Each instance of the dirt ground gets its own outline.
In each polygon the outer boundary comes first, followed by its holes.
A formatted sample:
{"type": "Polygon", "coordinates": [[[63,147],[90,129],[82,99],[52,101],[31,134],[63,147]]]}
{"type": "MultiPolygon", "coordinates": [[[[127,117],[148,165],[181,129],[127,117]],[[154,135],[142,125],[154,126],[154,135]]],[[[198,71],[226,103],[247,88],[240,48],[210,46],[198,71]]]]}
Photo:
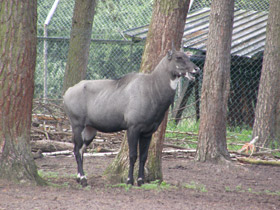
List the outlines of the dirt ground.
{"type": "Polygon", "coordinates": [[[176,210],[189,209],[270,209],[280,209],[280,167],[253,165],[243,164],[235,162],[230,166],[215,165],[208,163],[200,163],[194,162],[191,155],[176,154],[163,156],[163,168],[164,180],[167,184],[161,188],[159,187],[150,189],[135,187],[129,189],[120,186],[114,187],[106,182],[102,177],[104,170],[112,161],[114,157],[85,157],[85,169],[87,174],[89,186],[85,188],[81,188],[75,180],[76,168],[75,160],[73,156],[68,156],[46,157],[36,160],[37,165],[42,174],[53,184],[50,186],[29,186],[12,184],[0,179],[0,209],[40,210],[55,209],[63,210],[74,209],[84,210],[85,209],[145,209],[149,210],[168,209],[176,210]]]}

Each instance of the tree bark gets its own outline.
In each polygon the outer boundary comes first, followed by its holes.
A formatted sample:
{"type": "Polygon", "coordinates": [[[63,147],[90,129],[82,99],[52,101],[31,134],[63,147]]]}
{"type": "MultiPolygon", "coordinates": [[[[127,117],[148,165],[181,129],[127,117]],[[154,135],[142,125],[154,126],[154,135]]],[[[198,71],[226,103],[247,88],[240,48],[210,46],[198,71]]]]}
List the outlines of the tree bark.
{"type": "Polygon", "coordinates": [[[41,184],[43,183],[37,172],[37,169],[31,151],[29,143],[30,137],[31,116],[34,85],[34,74],[36,59],[36,47],[37,41],[36,37],[37,7],[37,0],[26,1],[18,0],[9,0],[11,1],[2,0],[0,4],[1,11],[0,16],[0,54],[1,58],[0,63],[0,128],[0,177],[10,180],[20,182],[29,182],[41,184]]]}
{"type": "Polygon", "coordinates": [[[230,55],[234,8],[234,0],[230,0],[226,1],[222,0],[212,0],[211,6],[209,31],[206,58],[204,69],[201,100],[201,109],[200,124],[196,160],[204,162],[205,161],[211,161],[216,162],[222,160],[229,159],[229,154],[227,150],[226,139],[226,121],[227,105],[229,88],[230,60],[231,56],[230,55]]]}
{"type": "Polygon", "coordinates": [[[80,81],[86,78],[86,73],[88,62],[89,51],[91,39],[92,27],[96,4],[97,0],[75,0],[74,12],[72,22],[72,26],[70,38],[70,42],[66,67],[63,88],[63,93],[70,87],[74,85],[80,81]]]}
{"type": "Polygon", "coordinates": [[[266,34],[266,44],[265,49],[261,76],[258,96],[256,109],[255,114],[255,119],[253,129],[253,137],[259,136],[259,140],[257,145],[262,146],[267,146],[271,143],[274,144],[277,140],[279,146],[280,132],[280,72],[279,68],[280,64],[280,41],[279,37],[280,31],[280,12],[279,14],[280,6],[280,1],[276,0],[271,0],[270,3],[266,34]]]}
{"type": "MultiPolygon", "coordinates": [[[[151,23],[148,32],[141,64],[140,72],[147,73],[151,73],[161,59],[165,56],[168,50],[171,49],[171,43],[174,42],[174,46],[179,50],[189,5],[189,0],[155,0],[154,5],[151,23]]],[[[157,131],[153,136],[149,151],[148,158],[146,166],[147,168],[145,176],[146,181],[157,180],[163,180],[161,161],[161,157],[165,132],[166,129],[168,112],[166,112],[164,119],[157,131]]],[[[127,138],[125,137],[119,153],[111,165],[106,170],[105,174],[109,180],[118,182],[126,180],[129,166],[127,138]]],[[[135,170],[135,176],[137,176],[137,170],[135,170]]]]}

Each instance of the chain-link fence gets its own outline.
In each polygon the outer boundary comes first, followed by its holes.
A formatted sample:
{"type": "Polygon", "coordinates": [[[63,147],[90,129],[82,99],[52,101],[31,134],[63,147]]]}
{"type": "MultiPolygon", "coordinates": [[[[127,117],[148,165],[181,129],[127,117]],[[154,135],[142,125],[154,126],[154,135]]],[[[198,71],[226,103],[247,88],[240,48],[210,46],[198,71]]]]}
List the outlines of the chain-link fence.
{"type": "MultiPolygon", "coordinates": [[[[144,42],[135,43],[127,39],[123,33],[125,30],[149,24],[151,16],[153,0],[147,0],[134,1],[122,0],[118,1],[110,0],[108,1],[100,1],[96,10],[96,14],[94,18],[94,22],[87,74],[87,79],[97,79],[118,78],[127,73],[139,70],[143,50],[144,42]]],[[[74,0],[60,0],[56,10],[49,24],[43,25],[55,0],[40,0],[38,3],[38,31],[37,60],[35,83],[35,98],[41,98],[45,97],[52,98],[61,98],[64,75],[68,52],[74,0]]],[[[262,63],[262,49],[251,56],[232,55],[230,81],[230,91],[228,105],[228,139],[235,141],[250,141],[253,122],[262,63]]],[[[202,79],[202,74],[193,82],[189,83],[184,80],[180,82],[178,93],[174,104],[170,110],[170,120],[168,127],[167,138],[176,140],[176,144],[185,144],[189,147],[194,147],[199,125],[199,112],[200,94],[202,79]]],[[[235,7],[242,11],[268,11],[268,0],[257,0],[253,1],[245,0],[236,0],[235,7]]],[[[200,51],[193,51],[194,55],[191,59],[195,63],[203,70],[205,58],[205,54],[200,51]]],[[[193,2],[190,13],[210,6],[210,0],[198,0],[193,2]]]]}
{"type": "MultiPolygon", "coordinates": [[[[135,43],[128,41],[123,41],[119,40],[114,41],[110,40],[92,40],[90,47],[87,75],[87,79],[116,79],[130,72],[136,72],[139,70],[143,48],[143,43],[135,43]]],[[[37,65],[35,75],[35,98],[61,98],[62,94],[62,89],[69,45],[69,38],[39,38],[37,46],[37,65]]]]}
{"type": "MultiPolygon", "coordinates": [[[[268,11],[269,4],[269,0],[235,0],[235,8],[240,9],[252,10],[257,11],[268,11]]],[[[192,5],[191,10],[192,11],[200,9],[204,7],[210,7],[211,3],[211,0],[194,0],[192,5]]]]}

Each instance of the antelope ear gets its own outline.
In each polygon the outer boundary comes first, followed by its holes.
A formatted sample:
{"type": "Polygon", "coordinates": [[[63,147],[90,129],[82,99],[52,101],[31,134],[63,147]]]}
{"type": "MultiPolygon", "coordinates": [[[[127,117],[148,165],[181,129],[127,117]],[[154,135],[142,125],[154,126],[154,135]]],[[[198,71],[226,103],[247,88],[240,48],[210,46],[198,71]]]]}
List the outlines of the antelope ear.
{"type": "Polygon", "coordinates": [[[173,50],[169,50],[167,54],[168,61],[169,60],[173,59],[172,58],[173,52],[173,50]]]}

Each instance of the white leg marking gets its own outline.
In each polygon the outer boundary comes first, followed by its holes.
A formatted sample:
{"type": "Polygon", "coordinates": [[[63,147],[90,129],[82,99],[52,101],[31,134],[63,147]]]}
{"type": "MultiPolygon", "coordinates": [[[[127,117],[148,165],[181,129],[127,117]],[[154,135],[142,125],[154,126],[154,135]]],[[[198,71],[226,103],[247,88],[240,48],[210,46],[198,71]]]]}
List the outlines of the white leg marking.
{"type": "Polygon", "coordinates": [[[79,151],[82,161],[83,159],[83,154],[86,148],[86,145],[84,143],[83,145],[79,151]]]}
{"type": "Polygon", "coordinates": [[[82,177],[81,175],[80,180],[85,179],[87,179],[85,175],[83,176],[82,177]]]}

